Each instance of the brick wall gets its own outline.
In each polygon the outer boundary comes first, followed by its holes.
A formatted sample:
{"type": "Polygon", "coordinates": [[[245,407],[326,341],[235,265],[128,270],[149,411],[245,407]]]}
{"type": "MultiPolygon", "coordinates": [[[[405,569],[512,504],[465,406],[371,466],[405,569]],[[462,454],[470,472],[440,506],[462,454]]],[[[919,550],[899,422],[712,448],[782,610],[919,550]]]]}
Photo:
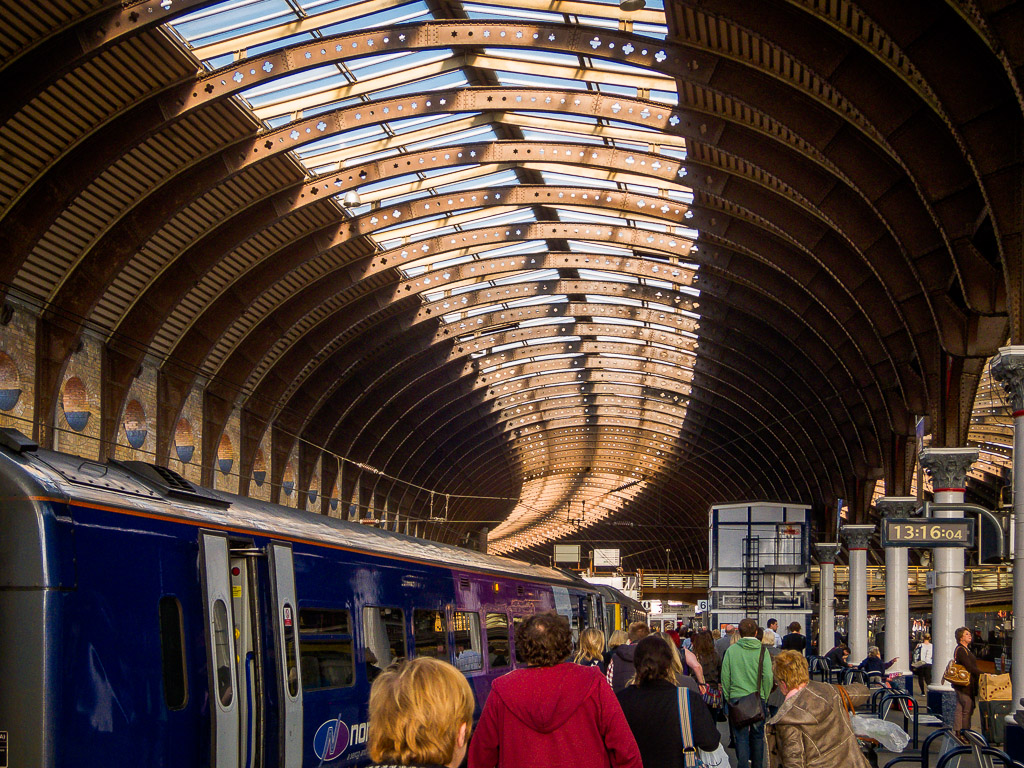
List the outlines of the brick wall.
{"type": "Polygon", "coordinates": [[[116,435],[116,446],[114,456],[120,460],[134,460],[157,464],[156,447],[157,382],[157,371],[155,367],[144,365],[140,374],[132,383],[120,418],[116,435]],[[137,429],[136,436],[145,431],[143,442],[136,448],[130,446],[128,428],[137,429]],[[141,414],[142,423],[135,423],[141,414]]]}
{"type": "Polygon", "coordinates": [[[16,403],[8,410],[0,410],[0,427],[13,427],[31,437],[33,430],[35,388],[35,318],[29,313],[15,306],[7,305],[13,312],[9,321],[5,324],[0,324],[0,351],[10,362],[9,374],[15,378],[7,384],[0,384],[0,389],[7,387],[21,390],[16,403]]]}
{"type": "Polygon", "coordinates": [[[232,412],[227,422],[218,451],[217,460],[214,465],[213,480],[214,488],[234,494],[238,493],[239,481],[239,459],[238,448],[240,444],[240,411],[236,408],[232,412]],[[228,457],[232,459],[230,469],[227,474],[223,473],[218,465],[219,459],[228,457]]]}
{"type": "Polygon", "coordinates": [[[270,448],[270,431],[268,428],[264,433],[254,461],[253,469],[254,477],[257,472],[264,472],[262,485],[257,485],[255,479],[250,482],[249,495],[252,498],[270,502],[271,495],[270,448]]]}
{"type": "Polygon", "coordinates": [[[56,450],[96,460],[99,454],[101,424],[100,419],[100,402],[101,340],[91,335],[83,335],[79,350],[71,355],[65,370],[61,391],[57,401],[56,426],[54,444],[56,450]],[[84,398],[80,401],[76,396],[79,381],[84,388],[84,398]],[[75,429],[82,424],[76,414],[88,414],[83,428],[75,429]],[[74,426],[68,422],[68,412],[76,422],[74,426]]]}
{"type": "Polygon", "coordinates": [[[193,389],[186,401],[179,420],[179,424],[175,426],[175,433],[181,435],[183,445],[187,445],[190,433],[193,451],[189,462],[185,463],[180,460],[176,447],[176,442],[172,440],[168,466],[192,482],[199,485],[201,478],[202,431],[203,426],[202,415],[202,392],[198,389],[193,389]],[[185,421],[185,425],[181,425],[181,421],[185,421]]]}

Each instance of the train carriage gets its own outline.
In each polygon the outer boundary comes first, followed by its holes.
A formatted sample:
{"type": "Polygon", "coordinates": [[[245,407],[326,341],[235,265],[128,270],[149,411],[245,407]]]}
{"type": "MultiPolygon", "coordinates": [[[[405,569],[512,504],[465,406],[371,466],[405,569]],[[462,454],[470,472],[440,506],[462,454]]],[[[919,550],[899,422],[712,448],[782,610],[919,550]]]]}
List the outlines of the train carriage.
{"type": "Polygon", "coordinates": [[[0,733],[6,733],[10,765],[51,768],[127,765],[244,768],[357,765],[366,762],[366,705],[372,680],[391,660],[407,656],[433,656],[450,661],[465,673],[481,707],[493,678],[515,667],[514,626],[535,611],[558,610],[578,628],[603,624],[604,603],[595,588],[570,574],[197,487],[167,469],[134,462],[102,464],[40,449],[14,430],[0,430],[0,670],[5,691],[0,700],[0,733]]]}

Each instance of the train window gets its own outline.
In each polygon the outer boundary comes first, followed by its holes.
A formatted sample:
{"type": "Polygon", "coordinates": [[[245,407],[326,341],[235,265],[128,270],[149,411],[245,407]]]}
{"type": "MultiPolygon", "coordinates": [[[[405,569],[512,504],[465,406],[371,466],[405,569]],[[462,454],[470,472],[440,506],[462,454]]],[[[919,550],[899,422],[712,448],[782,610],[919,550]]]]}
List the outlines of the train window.
{"type": "Polygon", "coordinates": [[[485,619],[487,639],[489,667],[492,669],[506,667],[510,664],[509,624],[507,615],[503,613],[487,613],[485,619]]]}
{"type": "Polygon", "coordinates": [[[432,657],[447,660],[448,656],[446,624],[444,612],[439,610],[422,610],[416,609],[413,615],[413,632],[416,656],[421,657],[432,657]]]}
{"type": "Polygon", "coordinates": [[[353,640],[349,610],[313,608],[302,607],[299,613],[299,623],[302,683],[304,690],[310,691],[348,687],[354,684],[353,640]]]}
{"type": "MultiPolygon", "coordinates": [[[[515,616],[513,619],[513,639],[517,636],[519,628],[528,617],[522,616],[515,616]]],[[[523,663],[517,646],[515,653],[515,662],[518,664],[523,663]]]]}
{"type": "Polygon", "coordinates": [[[406,656],[405,628],[403,611],[397,608],[370,606],[363,608],[363,632],[368,678],[372,681],[378,673],[393,662],[406,656]]]}
{"type": "Polygon", "coordinates": [[[483,668],[483,659],[481,648],[480,616],[476,613],[472,612],[455,611],[453,615],[453,638],[455,649],[455,666],[463,672],[479,670],[483,668]]]}
{"type": "Polygon", "coordinates": [[[213,617],[215,644],[215,662],[217,679],[218,697],[221,704],[224,708],[229,708],[233,701],[233,690],[231,668],[232,661],[230,649],[230,635],[231,629],[228,619],[227,607],[224,600],[219,599],[214,602],[213,609],[213,617]]]}
{"type": "Polygon", "coordinates": [[[175,596],[166,595],[159,600],[159,614],[161,641],[161,655],[165,701],[169,709],[178,710],[185,707],[187,700],[187,683],[182,614],[181,604],[175,596]]]}

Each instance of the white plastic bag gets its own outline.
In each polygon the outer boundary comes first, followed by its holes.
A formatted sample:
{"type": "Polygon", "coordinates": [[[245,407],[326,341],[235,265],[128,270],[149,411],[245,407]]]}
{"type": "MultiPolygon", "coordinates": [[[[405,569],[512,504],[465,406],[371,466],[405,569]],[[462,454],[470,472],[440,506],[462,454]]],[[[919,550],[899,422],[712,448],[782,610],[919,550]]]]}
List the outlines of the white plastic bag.
{"type": "Polygon", "coordinates": [[[728,756],[723,745],[719,744],[715,751],[709,752],[702,749],[698,750],[700,759],[704,764],[710,768],[729,768],[730,764],[728,756]]]}
{"type": "Polygon", "coordinates": [[[904,730],[894,723],[876,718],[853,714],[850,718],[851,725],[855,734],[875,739],[887,750],[891,752],[902,752],[906,747],[909,741],[909,736],[904,730]]]}

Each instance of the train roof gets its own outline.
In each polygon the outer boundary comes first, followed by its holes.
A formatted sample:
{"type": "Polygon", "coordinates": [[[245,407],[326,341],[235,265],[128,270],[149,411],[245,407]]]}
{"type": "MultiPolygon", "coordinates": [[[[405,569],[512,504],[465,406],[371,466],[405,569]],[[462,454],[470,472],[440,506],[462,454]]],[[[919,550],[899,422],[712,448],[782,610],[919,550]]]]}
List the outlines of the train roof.
{"type": "Polygon", "coordinates": [[[49,497],[131,514],[154,515],[196,523],[206,527],[274,536],[422,563],[592,590],[594,586],[558,570],[392,532],[315,513],[196,486],[171,470],[140,462],[98,462],[58,452],[35,448],[32,444],[0,439],[0,488],[4,487],[3,476],[21,474],[23,479],[30,478],[49,497]]]}

